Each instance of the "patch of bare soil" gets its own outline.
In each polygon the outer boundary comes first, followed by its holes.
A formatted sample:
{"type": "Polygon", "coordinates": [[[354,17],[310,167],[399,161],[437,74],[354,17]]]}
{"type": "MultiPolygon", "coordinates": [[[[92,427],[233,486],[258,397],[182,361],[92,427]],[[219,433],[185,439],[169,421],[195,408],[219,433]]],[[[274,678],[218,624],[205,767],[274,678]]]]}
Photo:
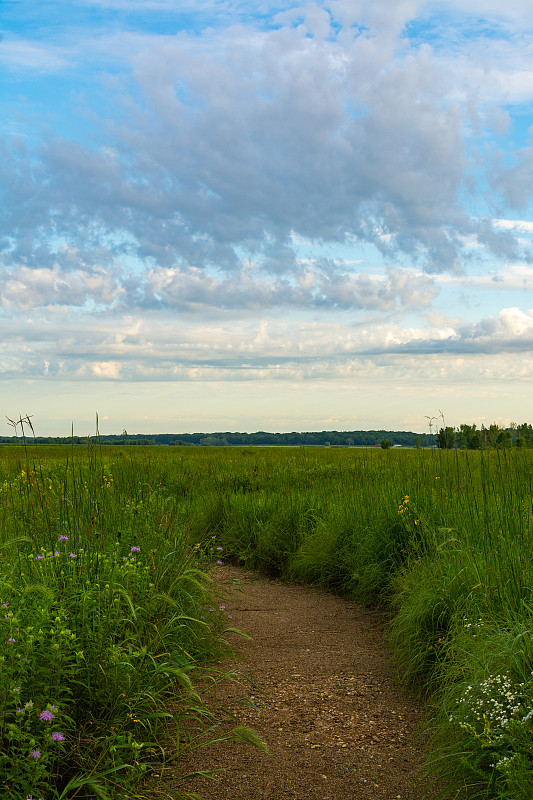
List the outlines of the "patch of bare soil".
{"type": "MultiPolygon", "coordinates": [[[[240,672],[251,677],[253,684],[223,681],[216,689],[216,704],[234,714],[239,724],[250,727],[266,742],[268,755],[244,743],[227,742],[192,751],[180,759],[179,774],[184,775],[199,770],[217,770],[216,779],[194,778],[181,783],[163,772],[159,786],[163,798],[171,785],[179,792],[196,792],[208,800],[371,800],[411,800],[424,794],[417,779],[421,761],[423,709],[398,686],[383,633],[381,613],[311,587],[288,585],[237,567],[219,566],[215,578],[225,588],[225,613],[232,616],[228,623],[252,637],[248,640],[227,634],[239,652],[237,662],[240,672]],[[242,702],[246,693],[256,708],[242,702]]],[[[228,670],[236,665],[227,660],[220,667],[228,670]]]]}

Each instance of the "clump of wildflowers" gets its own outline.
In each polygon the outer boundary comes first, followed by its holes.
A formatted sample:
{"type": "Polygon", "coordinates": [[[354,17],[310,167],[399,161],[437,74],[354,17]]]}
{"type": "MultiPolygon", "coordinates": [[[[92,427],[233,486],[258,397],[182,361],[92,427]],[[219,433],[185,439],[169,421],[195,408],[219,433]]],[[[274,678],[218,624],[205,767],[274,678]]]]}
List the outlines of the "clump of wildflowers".
{"type": "Polygon", "coordinates": [[[451,714],[449,721],[453,724],[457,724],[462,731],[464,743],[469,743],[470,748],[475,754],[474,761],[480,769],[493,773],[493,780],[505,785],[519,765],[533,762],[533,739],[532,735],[533,709],[533,673],[529,681],[515,681],[510,674],[499,674],[489,675],[479,683],[467,685],[456,706],[456,712],[451,714]]]}
{"type": "Polygon", "coordinates": [[[64,755],[62,745],[66,736],[60,731],[50,731],[50,723],[60,716],[60,707],[49,702],[43,710],[36,701],[28,700],[23,705],[17,704],[22,688],[16,685],[11,691],[14,700],[7,705],[5,712],[5,726],[2,750],[0,752],[0,773],[5,776],[10,788],[9,798],[22,797],[34,797],[33,794],[26,795],[28,787],[43,791],[56,776],[64,755]]]}
{"type": "Polygon", "coordinates": [[[501,738],[503,729],[507,727],[511,719],[517,718],[522,707],[522,701],[525,683],[513,683],[510,676],[498,674],[489,676],[477,686],[468,685],[464,693],[462,701],[468,706],[475,721],[489,725],[494,739],[501,738]]]}
{"type": "Polygon", "coordinates": [[[398,507],[398,514],[403,517],[405,521],[412,520],[415,526],[419,524],[420,520],[417,516],[412,514],[409,506],[410,500],[410,496],[407,494],[405,494],[402,499],[398,507]]]}

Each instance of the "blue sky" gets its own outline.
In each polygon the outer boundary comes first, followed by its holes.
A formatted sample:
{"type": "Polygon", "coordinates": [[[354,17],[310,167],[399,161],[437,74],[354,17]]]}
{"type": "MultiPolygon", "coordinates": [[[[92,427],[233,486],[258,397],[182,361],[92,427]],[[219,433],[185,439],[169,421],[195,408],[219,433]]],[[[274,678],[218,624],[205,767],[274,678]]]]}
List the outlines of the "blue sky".
{"type": "Polygon", "coordinates": [[[3,0],[0,17],[0,339],[0,415],[32,414],[39,434],[92,433],[97,412],[102,433],[223,430],[426,429],[427,417],[443,412],[448,424],[529,421],[533,380],[533,21],[528,0],[451,2],[407,0],[336,0],[310,3],[191,0],[72,0],[68,2],[3,0]]]}

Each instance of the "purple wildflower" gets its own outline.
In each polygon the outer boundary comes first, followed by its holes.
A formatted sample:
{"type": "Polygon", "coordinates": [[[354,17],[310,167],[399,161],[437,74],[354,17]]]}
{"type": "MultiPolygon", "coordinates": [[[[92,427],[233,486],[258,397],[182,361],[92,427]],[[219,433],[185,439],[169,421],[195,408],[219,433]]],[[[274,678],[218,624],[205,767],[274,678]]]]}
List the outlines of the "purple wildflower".
{"type": "Polygon", "coordinates": [[[51,735],[51,740],[55,742],[59,742],[64,741],[65,738],[63,734],[59,732],[53,732],[51,735]]]}
{"type": "Polygon", "coordinates": [[[9,605],[9,603],[2,603],[2,607],[7,608],[9,605]]]}
{"type": "Polygon", "coordinates": [[[69,556],[71,558],[76,558],[77,556],[77,554],[75,553],[70,553],[69,556]]]}
{"type": "Polygon", "coordinates": [[[41,756],[41,754],[39,750],[33,750],[31,755],[35,760],[39,759],[41,756]]]}
{"type": "Polygon", "coordinates": [[[59,537],[58,541],[68,541],[69,537],[64,535],[59,537]]]}
{"type": "Polygon", "coordinates": [[[15,643],[16,641],[15,639],[10,637],[10,638],[7,639],[7,642],[10,643],[15,643]]]}
{"type": "Polygon", "coordinates": [[[36,556],[36,559],[40,560],[44,559],[44,556],[41,554],[40,554],[36,556]]]}
{"type": "Polygon", "coordinates": [[[47,709],[42,712],[39,718],[43,721],[50,721],[54,719],[54,715],[47,709]]]}
{"type": "Polygon", "coordinates": [[[137,546],[133,546],[132,548],[131,546],[131,552],[140,552],[141,548],[137,546]]]}
{"type": "Polygon", "coordinates": [[[224,564],[223,563],[223,561],[219,560],[218,559],[216,563],[220,565],[224,564]]]}
{"type": "Polygon", "coordinates": [[[222,551],[223,549],[223,547],[219,546],[216,547],[217,551],[222,551]]]}
{"type": "Polygon", "coordinates": [[[16,713],[18,714],[22,714],[24,713],[26,709],[24,708],[17,707],[16,709],[16,713]]]}
{"type": "Polygon", "coordinates": [[[220,605],[219,608],[219,610],[224,611],[226,607],[225,605],[220,605]]]}

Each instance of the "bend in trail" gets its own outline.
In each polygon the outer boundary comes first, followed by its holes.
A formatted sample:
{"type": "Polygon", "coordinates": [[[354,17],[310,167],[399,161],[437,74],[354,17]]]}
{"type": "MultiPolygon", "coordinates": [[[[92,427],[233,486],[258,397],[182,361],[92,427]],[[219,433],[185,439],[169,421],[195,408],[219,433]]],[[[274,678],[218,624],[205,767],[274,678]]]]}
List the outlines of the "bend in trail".
{"type": "MultiPolygon", "coordinates": [[[[181,775],[197,770],[220,770],[215,781],[200,778],[174,784],[177,791],[197,792],[207,800],[371,800],[410,800],[423,794],[417,778],[421,762],[422,742],[419,735],[424,710],[397,685],[389,652],[383,638],[381,613],[309,586],[289,585],[237,567],[219,566],[215,578],[222,586],[236,580],[243,591],[225,590],[225,613],[232,616],[228,623],[249,635],[251,640],[237,639],[239,671],[250,674],[253,682],[244,689],[242,685],[224,681],[217,689],[217,703],[234,713],[239,723],[254,729],[267,744],[270,756],[246,744],[227,742],[194,751],[180,759],[181,775]],[[255,709],[240,702],[245,691],[255,705],[255,709]]],[[[222,666],[232,667],[227,659],[222,666]]]]}

